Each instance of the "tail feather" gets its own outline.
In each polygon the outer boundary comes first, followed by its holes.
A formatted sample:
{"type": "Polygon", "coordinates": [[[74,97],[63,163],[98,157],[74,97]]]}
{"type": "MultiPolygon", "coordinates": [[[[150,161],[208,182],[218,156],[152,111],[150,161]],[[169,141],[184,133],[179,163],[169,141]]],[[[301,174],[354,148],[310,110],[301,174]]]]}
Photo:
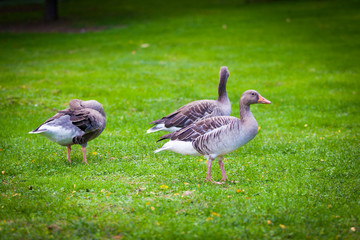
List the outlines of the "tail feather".
{"type": "Polygon", "coordinates": [[[156,141],[159,142],[166,139],[170,139],[173,134],[174,133],[171,133],[161,136],[159,140],[156,141]]]}
{"type": "Polygon", "coordinates": [[[164,147],[163,145],[163,147],[158,149],[153,152],[155,153],[159,153],[157,152],[163,151],[169,149],[169,147],[164,147]]]}
{"type": "Polygon", "coordinates": [[[147,130],[147,133],[150,133],[159,131],[163,129],[163,128],[158,127],[158,125],[154,126],[154,127],[147,130]]]}
{"type": "Polygon", "coordinates": [[[32,134],[37,134],[42,133],[48,131],[47,129],[43,129],[39,130],[40,129],[36,129],[27,133],[32,134]]]}

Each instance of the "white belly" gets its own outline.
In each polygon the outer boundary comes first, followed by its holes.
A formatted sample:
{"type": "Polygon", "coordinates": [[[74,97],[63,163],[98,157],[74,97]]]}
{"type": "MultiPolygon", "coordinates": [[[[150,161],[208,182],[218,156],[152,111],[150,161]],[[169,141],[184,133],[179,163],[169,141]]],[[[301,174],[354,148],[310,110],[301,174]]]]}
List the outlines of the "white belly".
{"type": "Polygon", "coordinates": [[[42,127],[43,128],[47,129],[47,131],[40,133],[42,135],[46,137],[50,140],[64,146],[72,145],[73,144],[72,139],[76,136],[83,135],[81,134],[85,133],[75,126],[70,128],[66,128],[59,126],[48,125],[44,125],[39,129],[40,131],[42,127]]]}
{"type": "Polygon", "coordinates": [[[180,154],[185,155],[201,156],[203,154],[201,154],[193,147],[192,142],[178,141],[171,141],[170,139],[170,141],[166,143],[163,147],[166,150],[172,151],[180,154]]]}

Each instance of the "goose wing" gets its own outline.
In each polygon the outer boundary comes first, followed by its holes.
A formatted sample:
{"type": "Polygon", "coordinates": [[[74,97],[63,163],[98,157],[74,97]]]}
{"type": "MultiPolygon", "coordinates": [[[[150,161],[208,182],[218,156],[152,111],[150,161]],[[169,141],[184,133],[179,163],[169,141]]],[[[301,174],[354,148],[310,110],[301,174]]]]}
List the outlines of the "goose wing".
{"type": "Polygon", "coordinates": [[[164,123],[165,127],[169,128],[170,127],[181,127],[181,128],[199,120],[211,116],[217,106],[216,101],[210,100],[201,100],[195,101],[190,103],[183,106],[177,110],[160,119],[151,122],[150,124],[155,124],[164,123]]]}
{"type": "Polygon", "coordinates": [[[84,108],[85,109],[80,109],[74,110],[70,109],[66,109],[58,111],[54,116],[48,119],[37,128],[31,132],[35,132],[38,131],[40,127],[45,125],[48,124],[52,125],[53,124],[62,124],[55,121],[56,120],[62,117],[67,115],[71,117],[70,118],[71,123],[83,131],[87,133],[100,129],[104,123],[103,116],[98,112],[97,111],[92,109],[84,108]]]}
{"type": "Polygon", "coordinates": [[[237,118],[228,116],[217,116],[215,117],[207,118],[200,121],[194,123],[178,131],[168,134],[165,135],[160,138],[159,141],[166,139],[184,141],[193,141],[199,137],[204,136],[212,132],[216,132],[220,129],[238,120],[237,118]]]}
{"type": "Polygon", "coordinates": [[[97,111],[89,108],[83,108],[85,109],[74,110],[69,112],[70,118],[71,123],[81,129],[83,131],[87,133],[93,132],[100,129],[104,126],[105,122],[105,120],[103,116],[97,111]]]}

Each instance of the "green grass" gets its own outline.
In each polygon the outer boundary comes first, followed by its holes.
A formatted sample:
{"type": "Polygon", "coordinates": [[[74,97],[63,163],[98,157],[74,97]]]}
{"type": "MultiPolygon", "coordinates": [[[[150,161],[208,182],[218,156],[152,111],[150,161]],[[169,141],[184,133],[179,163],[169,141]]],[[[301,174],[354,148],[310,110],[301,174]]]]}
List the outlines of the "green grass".
{"type": "MultiPolygon", "coordinates": [[[[255,239],[259,238],[272,239],[360,239],[360,150],[359,146],[360,106],[358,97],[360,93],[359,60],[360,52],[360,1],[276,1],[245,4],[234,1],[182,1],[178,4],[145,1],[98,6],[96,1],[88,3],[87,8],[73,8],[82,1],[60,1],[60,15],[75,26],[107,25],[116,26],[103,31],[78,34],[56,33],[0,33],[0,172],[0,239],[255,239]],[[151,153],[163,144],[155,142],[162,133],[146,134],[150,122],[195,99],[216,99],[219,67],[224,65],[229,67],[228,93],[232,104],[232,116],[239,116],[238,103],[240,95],[247,89],[255,89],[274,104],[253,106],[252,111],[261,128],[256,138],[243,147],[225,157],[225,169],[230,180],[235,182],[218,185],[203,182],[206,176],[206,162],[200,157],[182,156],[171,152],[151,153]],[[102,135],[88,144],[88,165],[81,164],[81,147],[73,146],[71,166],[66,162],[66,149],[42,137],[27,134],[58,110],[65,108],[68,101],[73,98],[98,100],[104,105],[108,123],[102,135]],[[151,44],[146,49],[140,46],[145,43],[151,44]],[[182,196],[187,191],[193,191],[190,195],[182,196]]],[[[221,180],[220,169],[213,164],[212,179],[221,180]]],[[[16,17],[7,16],[5,21],[16,22],[16,17]]]]}

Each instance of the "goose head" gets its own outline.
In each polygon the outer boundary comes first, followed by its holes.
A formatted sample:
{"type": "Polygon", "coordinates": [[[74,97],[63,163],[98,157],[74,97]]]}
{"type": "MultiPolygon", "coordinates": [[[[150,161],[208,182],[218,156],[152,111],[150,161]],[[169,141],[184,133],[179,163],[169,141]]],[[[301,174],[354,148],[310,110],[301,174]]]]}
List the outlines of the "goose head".
{"type": "Polygon", "coordinates": [[[84,108],[88,108],[93,109],[99,112],[104,116],[105,116],[105,113],[101,104],[95,100],[93,100],[83,101],[78,99],[74,99],[70,101],[69,104],[70,109],[75,110],[83,109],[84,108]]]}
{"type": "Polygon", "coordinates": [[[78,110],[83,108],[85,108],[81,105],[82,101],[78,99],[72,99],[69,103],[69,108],[73,110],[78,110]]]}
{"type": "Polygon", "coordinates": [[[245,105],[255,104],[258,103],[267,104],[271,104],[271,102],[260,95],[257,91],[253,90],[248,90],[244,92],[241,97],[240,102],[244,104],[245,105]]]}

